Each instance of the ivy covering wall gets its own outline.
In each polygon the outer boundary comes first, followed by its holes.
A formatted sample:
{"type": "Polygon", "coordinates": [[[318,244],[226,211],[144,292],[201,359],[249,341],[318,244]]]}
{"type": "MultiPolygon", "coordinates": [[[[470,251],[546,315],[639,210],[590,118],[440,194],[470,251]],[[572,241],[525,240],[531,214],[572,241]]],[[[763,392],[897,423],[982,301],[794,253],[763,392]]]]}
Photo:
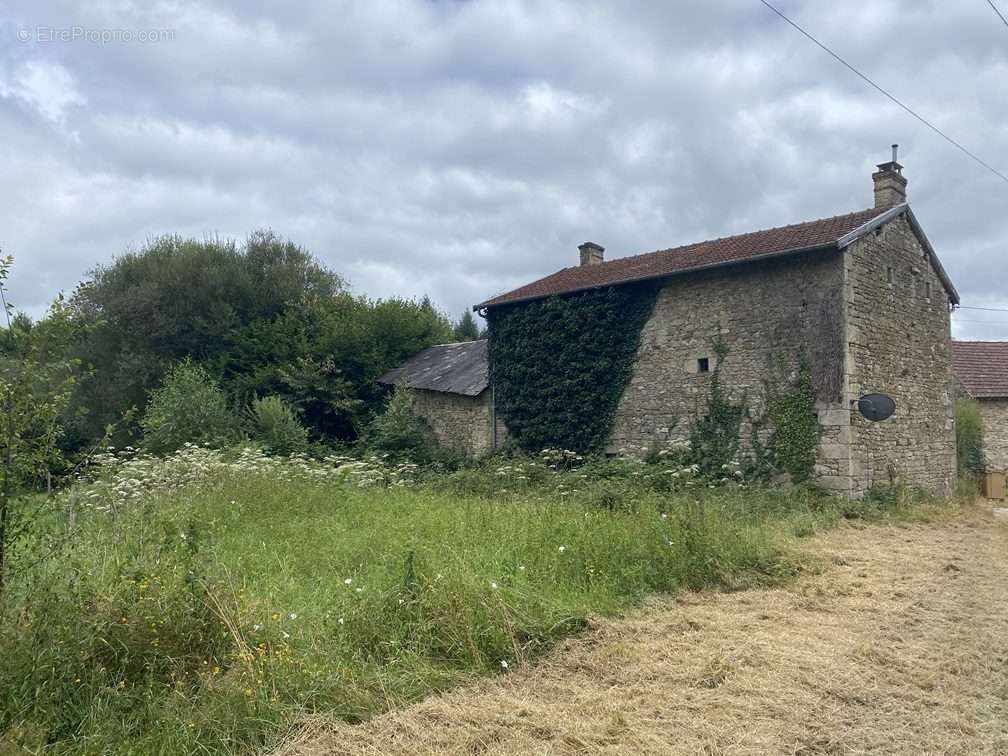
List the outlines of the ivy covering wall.
{"type": "Polygon", "coordinates": [[[617,405],[630,378],[642,328],[653,310],[658,286],[647,283],[609,287],[492,308],[488,311],[490,367],[497,409],[517,445],[528,451],[557,447],[579,452],[602,451],[608,439],[617,405]]]}

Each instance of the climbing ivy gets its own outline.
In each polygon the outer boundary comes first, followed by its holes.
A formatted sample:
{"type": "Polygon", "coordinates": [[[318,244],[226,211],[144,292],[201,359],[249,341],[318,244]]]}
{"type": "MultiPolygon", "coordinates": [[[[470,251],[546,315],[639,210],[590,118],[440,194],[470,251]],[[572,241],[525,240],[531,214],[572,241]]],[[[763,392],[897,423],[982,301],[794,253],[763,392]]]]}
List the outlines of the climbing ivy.
{"type": "Polygon", "coordinates": [[[592,290],[492,308],[486,313],[489,325],[489,359],[497,409],[515,442],[528,452],[553,447],[580,452],[600,451],[609,437],[616,408],[631,375],[642,328],[652,312],[658,289],[651,282],[592,290]]]}
{"type": "Polygon", "coordinates": [[[797,482],[810,479],[814,471],[819,435],[819,428],[815,408],[815,393],[809,368],[804,364],[800,367],[797,378],[789,386],[787,393],[768,396],[767,407],[767,416],[772,427],[772,433],[768,444],[775,468],[790,474],[792,481],[797,482]]]}
{"type": "Polygon", "coordinates": [[[768,367],[770,376],[765,385],[765,411],[757,416],[751,410],[745,396],[737,404],[728,399],[721,384],[721,367],[728,354],[725,344],[719,340],[714,346],[717,362],[712,374],[706,410],[690,430],[690,445],[694,461],[702,474],[710,478],[723,478],[727,470],[739,463],[742,420],[746,419],[749,426],[748,458],[743,465],[746,478],[767,479],[775,472],[787,472],[795,483],[810,479],[814,471],[819,435],[819,429],[815,408],[815,390],[807,361],[803,360],[795,376],[785,377],[786,366],[782,360],[772,360],[768,367]]]}
{"type": "Polygon", "coordinates": [[[730,401],[721,386],[721,368],[728,351],[723,341],[718,340],[714,345],[716,363],[711,375],[709,394],[705,413],[690,428],[690,447],[701,474],[711,478],[723,477],[726,469],[736,462],[739,449],[739,438],[741,422],[745,411],[745,400],[737,404],[730,401]]]}

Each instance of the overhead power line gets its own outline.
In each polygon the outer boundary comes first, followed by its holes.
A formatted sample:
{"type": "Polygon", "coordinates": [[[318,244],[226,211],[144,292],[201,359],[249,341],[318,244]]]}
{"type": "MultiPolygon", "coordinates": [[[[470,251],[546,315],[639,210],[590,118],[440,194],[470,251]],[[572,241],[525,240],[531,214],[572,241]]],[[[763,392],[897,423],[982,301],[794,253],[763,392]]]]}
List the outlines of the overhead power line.
{"type": "Polygon", "coordinates": [[[992,0],[987,0],[988,3],[1003,23],[1008,27],[1008,20],[1005,16],[995,4],[992,0]]]}
{"type": "Polygon", "coordinates": [[[1001,312],[1008,312],[1008,308],[991,308],[985,307],[967,306],[959,305],[957,309],[976,310],[980,311],[1001,312]]]}
{"type": "Polygon", "coordinates": [[[976,162],[1007,183],[1008,179],[1007,175],[998,170],[924,118],[903,102],[879,85],[832,50],[766,0],[760,0],[761,3],[844,66],[864,81],[919,121],[976,162]]]}

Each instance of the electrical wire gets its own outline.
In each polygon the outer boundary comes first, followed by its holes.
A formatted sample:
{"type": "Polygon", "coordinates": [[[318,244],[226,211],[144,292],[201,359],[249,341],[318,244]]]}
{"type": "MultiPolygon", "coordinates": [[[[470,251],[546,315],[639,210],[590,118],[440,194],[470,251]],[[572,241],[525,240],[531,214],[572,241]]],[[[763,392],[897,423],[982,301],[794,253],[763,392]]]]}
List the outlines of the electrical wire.
{"type": "Polygon", "coordinates": [[[958,305],[957,309],[975,310],[979,311],[1002,312],[1008,312],[1008,308],[993,308],[972,306],[968,306],[958,305]]]}
{"type": "Polygon", "coordinates": [[[990,6],[998,16],[1003,23],[1008,27],[1008,18],[1006,18],[992,0],[986,0],[990,6]]]}
{"type": "Polygon", "coordinates": [[[942,131],[903,102],[883,88],[828,47],[766,0],[760,0],[761,3],[868,84],[973,160],[1004,181],[1008,184],[1008,176],[995,168],[957,141],[942,131]]]}

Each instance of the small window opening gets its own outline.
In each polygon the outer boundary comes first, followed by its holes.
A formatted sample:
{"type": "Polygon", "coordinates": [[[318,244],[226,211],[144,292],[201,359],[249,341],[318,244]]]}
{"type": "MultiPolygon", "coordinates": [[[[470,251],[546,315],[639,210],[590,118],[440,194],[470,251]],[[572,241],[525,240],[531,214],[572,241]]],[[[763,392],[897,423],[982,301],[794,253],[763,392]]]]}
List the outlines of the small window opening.
{"type": "Polygon", "coordinates": [[[928,300],[930,300],[932,295],[932,286],[931,282],[925,282],[925,295],[928,300]]]}
{"type": "Polygon", "coordinates": [[[887,266],[886,271],[886,277],[887,283],[892,284],[894,281],[894,270],[892,266],[887,266]]]}
{"type": "Polygon", "coordinates": [[[710,370],[709,358],[705,357],[697,359],[697,366],[698,372],[703,373],[709,372],[710,370]]]}

